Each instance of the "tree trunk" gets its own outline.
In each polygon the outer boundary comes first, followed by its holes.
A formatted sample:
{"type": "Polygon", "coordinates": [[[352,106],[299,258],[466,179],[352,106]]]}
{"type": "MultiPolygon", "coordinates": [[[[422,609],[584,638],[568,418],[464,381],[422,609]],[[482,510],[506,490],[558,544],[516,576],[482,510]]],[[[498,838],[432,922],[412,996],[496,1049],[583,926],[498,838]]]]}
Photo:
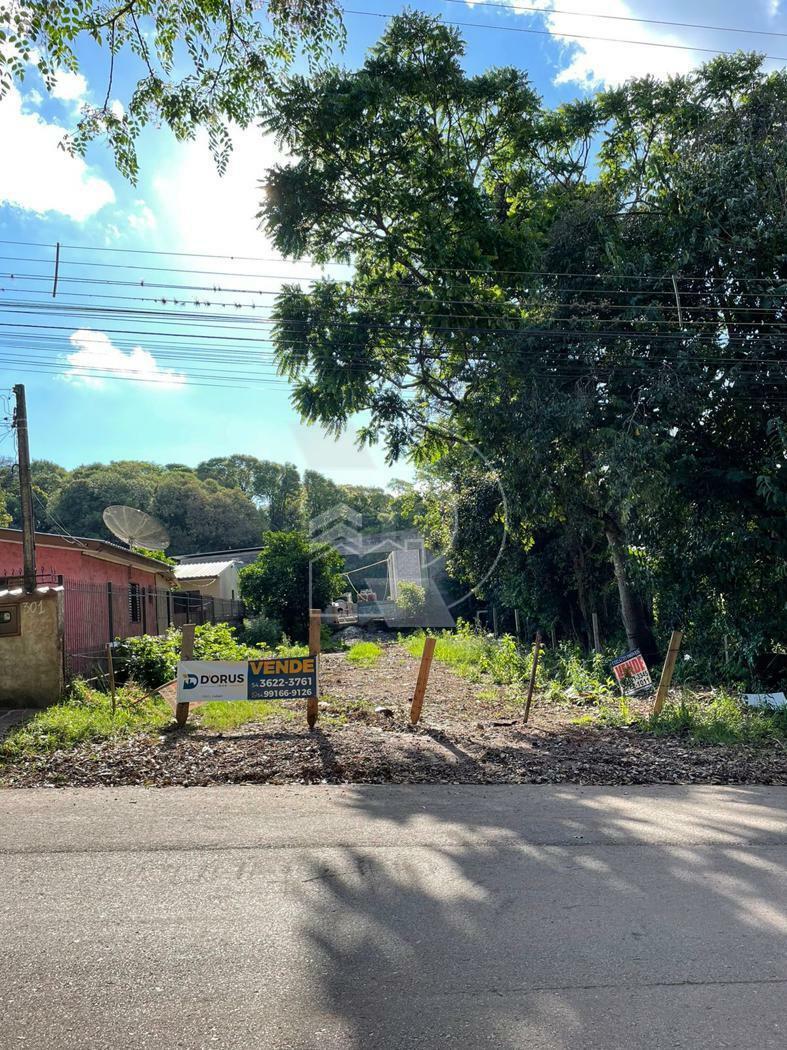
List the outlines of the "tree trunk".
{"type": "Polygon", "coordinates": [[[620,600],[621,613],[629,647],[639,649],[647,663],[657,663],[659,659],[658,648],[652,631],[645,618],[641,604],[632,590],[627,577],[627,554],[621,530],[614,523],[608,522],[605,529],[620,600]]]}

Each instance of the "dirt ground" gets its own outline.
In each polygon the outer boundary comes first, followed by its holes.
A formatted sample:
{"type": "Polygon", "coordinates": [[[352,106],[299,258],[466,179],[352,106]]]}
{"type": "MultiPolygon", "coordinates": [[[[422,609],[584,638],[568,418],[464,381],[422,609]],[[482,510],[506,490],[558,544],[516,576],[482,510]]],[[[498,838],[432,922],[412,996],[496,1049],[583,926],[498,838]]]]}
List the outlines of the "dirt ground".
{"type": "Polygon", "coordinates": [[[654,736],[635,730],[576,723],[591,710],[576,703],[535,703],[528,725],[522,723],[521,699],[487,681],[471,683],[437,662],[433,665],[422,719],[417,727],[410,726],[409,709],[419,663],[398,645],[389,645],[376,665],[361,669],[349,663],[343,653],[322,656],[320,719],[313,733],[306,726],[305,705],[293,706],[289,718],[279,716],[224,732],[206,729],[191,719],[186,729],[82,746],[39,758],[20,761],[0,771],[0,782],[6,786],[59,785],[206,785],[216,783],[422,783],[429,782],[619,784],[672,783],[787,784],[787,748],[781,741],[761,747],[691,744],[679,738],[654,736]]]}

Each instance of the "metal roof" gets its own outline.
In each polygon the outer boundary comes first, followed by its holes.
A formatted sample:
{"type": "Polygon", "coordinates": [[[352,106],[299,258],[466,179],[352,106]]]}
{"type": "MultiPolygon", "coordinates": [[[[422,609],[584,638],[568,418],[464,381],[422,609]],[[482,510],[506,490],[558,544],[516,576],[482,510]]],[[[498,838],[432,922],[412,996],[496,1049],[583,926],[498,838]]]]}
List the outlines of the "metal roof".
{"type": "Polygon", "coordinates": [[[174,572],[176,579],[199,579],[218,576],[227,569],[237,564],[236,560],[229,560],[227,561],[220,561],[180,564],[174,567],[174,572]]]}

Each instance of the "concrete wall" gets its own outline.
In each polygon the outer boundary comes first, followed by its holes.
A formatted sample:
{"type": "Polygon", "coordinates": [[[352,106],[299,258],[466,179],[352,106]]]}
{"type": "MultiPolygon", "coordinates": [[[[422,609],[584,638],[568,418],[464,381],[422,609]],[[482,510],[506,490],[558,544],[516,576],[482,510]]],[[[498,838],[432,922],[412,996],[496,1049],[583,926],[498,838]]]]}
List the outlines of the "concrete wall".
{"type": "Polygon", "coordinates": [[[421,554],[419,549],[411,549],[407,550],[398,550],[389,554],[388,561],[390,592],[391,597],[394,601],[398,598],[400,585],[405,582],[414,583],[420,586],[424,585],[421,561],[421,554]]]}
{"type": "Polygon", "coordinates": [[[0,592],[0,610],[18,609],[20,621],[20,634],[0,635],[0,706],[13,707],[45,707],[55,702],[61,697],[64,687],[64,637],[63,588],[41,588],[32,594],[10,591],[0,592]]]}
{"type": "Polygon", "coordinates": [[[186,591],[195,591],[204,596],[227,600],[239,600],[238,566],[233,565],[228,567],[216,576],[208,579],[199,577],[193,578],[178,578],[178,583],[181,590],[186,591]]]}

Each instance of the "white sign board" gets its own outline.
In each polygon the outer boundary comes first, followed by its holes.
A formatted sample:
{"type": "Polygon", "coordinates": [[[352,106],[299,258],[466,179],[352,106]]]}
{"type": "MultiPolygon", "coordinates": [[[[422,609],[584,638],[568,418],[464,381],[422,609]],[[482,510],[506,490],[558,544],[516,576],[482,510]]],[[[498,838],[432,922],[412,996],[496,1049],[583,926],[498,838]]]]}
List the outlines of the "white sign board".
{"type": "Polygon", "coordinates": [[[177,703],[185,703],[199,701],[217,701],[246,700],[248,695],[248,670],[249,666],[247,661],[181,661],[178,665],[177,694],[177,703]]]}
{"type": "Polygon", "coordinates": [[[746,705],[750,707],[761,708],[776,710],[787,707],[787,698],[784,691],[767,694],[744,694],[743,698],[746,705]]]}

